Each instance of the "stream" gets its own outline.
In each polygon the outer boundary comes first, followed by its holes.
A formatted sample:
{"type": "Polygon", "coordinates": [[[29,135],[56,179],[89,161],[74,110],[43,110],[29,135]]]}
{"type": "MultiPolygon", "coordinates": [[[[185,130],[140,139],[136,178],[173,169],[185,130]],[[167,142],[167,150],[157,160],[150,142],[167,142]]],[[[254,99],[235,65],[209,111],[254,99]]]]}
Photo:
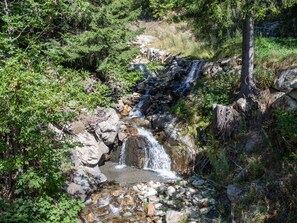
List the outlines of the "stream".
{"type": "MultiPolygon", "coordinates": [[[[127,138],[122,144],[118,163],[108,162],[104,165],[100,167],[101,171],[107,178],[108,182],[101,185],[97,192],[93,193],[85,203],[86,206],[81,213],[81,222],[159,222],[157,223],[165,222],[172,223],[182,221],[188,217],[188,222],[198,222],[198,219],[215,219],[215,200],[213,199],[215,192],[213,185],[206,181],[197,177],[192,177],[188,179],[184,179],[172,170],[172,161],[164,148],[155,137],[151,128],[142,126],[132,120],[136,119],[145,121],[147,117],[144,112],[144,106],[149,99],[154,88],[148,88],[126,118],[135,130],[134,135],[127,138]]],[[[176,95],[185,96],[189,93],[191,87],[199,76],[204,60],[198,61],[193,61],[187,74],[178,82],[175,81],[174,90],[176,95]]]]}

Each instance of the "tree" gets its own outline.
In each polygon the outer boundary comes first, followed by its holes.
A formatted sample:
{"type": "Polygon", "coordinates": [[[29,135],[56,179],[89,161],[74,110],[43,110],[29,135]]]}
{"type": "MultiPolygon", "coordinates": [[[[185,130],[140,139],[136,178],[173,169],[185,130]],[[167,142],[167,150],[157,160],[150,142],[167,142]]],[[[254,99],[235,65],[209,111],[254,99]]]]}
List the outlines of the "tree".
{"type": "Polygon", "coordinates": [[[242,18],[243,16],[242,37],[242,60],[241,83],[241,89],[239,95],[239,97],[249,98],[253,96],[256,92],[256,86],[253,79],[254,63],[254,19],[260,19],[264,17],[268,12],[273,13],[279,13],[281,8],[289,7],[297,3],[297,0],[281,0],[269,1],[245,0],[243,7],[243,13],[242,18]]]}
{"type": "Polygon", "coordinates": [[[217,0],[209,2],[208,0],[193,0],[182,2],[180,5],[187,8],[187,17],[192,19],[194,26],[199,32],[201,34],[214,42],[216,46],[225,40],[236,35],[237,30],[241,30],[242,34],[242,61],[241,84],[241,89],[238,97],[250,97],[254,95],[256,91],[256,86],[253,79],[254,61],[254,21],[260,20],[269,14],[277,14],[284,8],[290,7],[297,3],[296,0],[248,0],[241,1],[237,0],[225,0],[221,1],[217,0]],[[242,24],[242,28],[240,29],[240,24],[242,24]]]}
{"type": "Polygon", "coordinates": [[[137,33],[128,29],[128,24],[136,18],[138,10],[130,10],[132,2],[127,0],[5,0],[0,2],[0,178],[0,222],[75,222],[81,207],[80,202],[73,200],[61,191],[66,183],[63,175],[66,167],[68,152],[74,146],[68,138],[59,139],[50,126],[61,126],[66,122],[72,120],[82,108],[94,108],[98,106],[107,106],[111,104],[111,91],[108,85],[110,81],[124,83],[137,79],[137,75],[126,76],[124,72],[128,66],[128,62],[137,51],[127,44],[137,33]]]}

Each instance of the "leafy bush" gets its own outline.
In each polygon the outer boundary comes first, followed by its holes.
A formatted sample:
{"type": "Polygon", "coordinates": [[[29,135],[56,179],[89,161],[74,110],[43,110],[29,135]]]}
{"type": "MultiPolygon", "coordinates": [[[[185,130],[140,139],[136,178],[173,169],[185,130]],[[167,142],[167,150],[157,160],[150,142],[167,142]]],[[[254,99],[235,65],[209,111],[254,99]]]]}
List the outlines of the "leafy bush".
{"type": "Polygon", "coordinates": [[[61,223],[72,223],[77,222],[77,216],[83,205],[81,201],[71,199],[64,194],[57,194],[55,198],[44,195],[33,199],[29,197],[27,197],[20,199],[16,199],[15,201],[3,200],[0,199],[0,211],[2,212],[0,216],[0,222],[7,223],[46,223],[58,222],[61,223]]]}
{"type": "Polygon", "coordinates": [[[151,10],[153,18],[157,19],[162,18],[169,12],[175,8],[177,6],[178,0],[149,0],[150,4],[149,6],[151,10]]]}

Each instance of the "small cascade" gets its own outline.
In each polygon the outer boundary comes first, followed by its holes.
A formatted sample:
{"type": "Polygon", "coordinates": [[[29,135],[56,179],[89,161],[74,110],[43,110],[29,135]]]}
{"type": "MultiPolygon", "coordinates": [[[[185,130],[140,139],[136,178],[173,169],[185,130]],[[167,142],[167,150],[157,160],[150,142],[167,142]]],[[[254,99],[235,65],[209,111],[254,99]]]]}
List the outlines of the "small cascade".
{"type": "Polygon", "coordinates": [[[144,114],[142,113],[141,108],[144,104],[145,100],[150,96],[149,94],[149,90],[146,90],[145,94],[143,95],[141,99],[130,112],[129,115],[129,117],[133,118],[134,117],[141,118],[145,118],[144,114]]]}
{"type": "Polygon", "coordinates": [[[126,141],[124,141],[122,145],[120,157],[119,164],[117,167],[117,168],[121,168],[125,167],[125,163],[126,153],[125,155],[126,151],[126,141]]]}
{"type": "MultiPolygon", "coordinates": [[[[142,147],[144,154],[142,158],[144,160],[143,169],[151,170],[157,172],[162,176],[166,178],[175,179],[177,178],[176,174],[171,171],[171,162],[170,158],[161,144],[155,138],[150,130],[140,127],[135,124],[135,129],[136,127],[138,132],[137,135],[140,136],[145,137],[148,141],[147,145],[142,147]]],[[[199,76],[201,67],[202,67],[204,61],[202,60],[192,62],[190,71],[178,85],[177,91],[183,94],[187,92],[199,76]]],[[[150,89],[148,89],[142,97],[141,99],[129,113],[129,118],[134,118],[145,119],[145,116],[142,111],[142,108],[147,101],[151,95],[150,94],[150,89]]],[[[120,158],[118,168],[122,168],[126,167],[127,147],[126,140],[122,145],[120,158]]]]}
{"type": "Polygon", "coordinates": [[[188,74],[181,83],[178,89],[177,90],[183,93],[187,92],[195,81],[198,79],[200,72],[200,70],[204,62],[204,60],[200,60],[198,61],[194,61],[192,64],[190,72],[188,74]]]}
{"type": "Polygon", "coordinates": [[[171,170],[171,162],[170,158],[161,144],[158,142],[150,131],[143,128],[138,128],[138,134],[147,138],[149,142],[150,145],[145,154],[145,160],[144,169],[147,169],[152,170],[158,172],[165,177],[171,178],[175,178],[176,176],[171,170]]]}

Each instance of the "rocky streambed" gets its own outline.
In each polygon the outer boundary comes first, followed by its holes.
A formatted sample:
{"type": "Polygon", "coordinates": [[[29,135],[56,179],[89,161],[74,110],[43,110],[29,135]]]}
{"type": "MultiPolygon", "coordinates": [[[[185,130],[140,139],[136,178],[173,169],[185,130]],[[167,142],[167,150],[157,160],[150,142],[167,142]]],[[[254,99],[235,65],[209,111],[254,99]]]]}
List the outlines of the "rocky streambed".
{"type": "Polygon", "coordinates": [[[198,177],[192,177],[186,180],[180,180],[173,182],[164,182],[152,181],[145,183],[138,183],[127,185],[121,185],[117,183],[108,183],[102,184],[98,191],[92,194],[89,199],[85,202],[86,206],[80,214],[80,220],[87,223],[100,222],[104,223],[141,222],[153,222],[160,223],[165,222],[169,223],[190,222],[219,222],[216,204],[216,192],[214,186],[209,182],[198,177]]]}

